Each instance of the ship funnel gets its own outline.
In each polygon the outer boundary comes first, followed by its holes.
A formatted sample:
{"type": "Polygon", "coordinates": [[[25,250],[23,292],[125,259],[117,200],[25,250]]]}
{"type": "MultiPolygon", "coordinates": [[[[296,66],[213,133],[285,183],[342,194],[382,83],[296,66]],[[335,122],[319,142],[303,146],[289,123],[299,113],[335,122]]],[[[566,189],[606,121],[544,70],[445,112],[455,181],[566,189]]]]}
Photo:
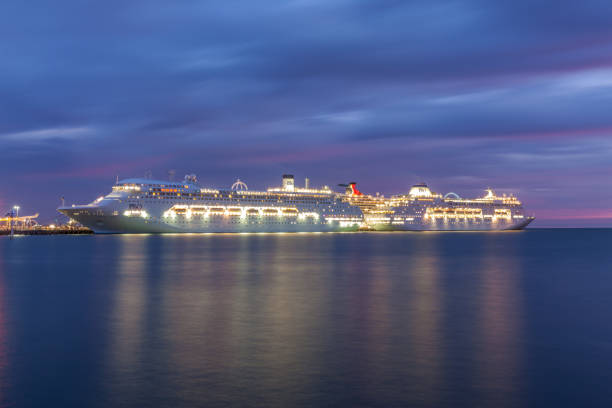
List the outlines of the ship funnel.
{"type": "Polygon", "coordinates": [[[351,195],[363,195],[356,187],[356,182],[351,182],[347,184],[340,184],[337,186],[344,187],[345,189],[346,194],[351,195]]]}
{"type": "Polygon", "coordinates": [[[282,177],[282,186],[283,190],[290,191],[294,191],[295,185],[294,180],[294,176],[289,174],[284,174],[282,177]]]}
{"type": "Polygon", "coordinates": [[[355,196],[363,195],[363,193],[359,191],[356,187],[356,185],[357,183],[353,181],[354,182],[350,182],[349,185],[351,192],[352,195],[357,195],[355,196]]]}

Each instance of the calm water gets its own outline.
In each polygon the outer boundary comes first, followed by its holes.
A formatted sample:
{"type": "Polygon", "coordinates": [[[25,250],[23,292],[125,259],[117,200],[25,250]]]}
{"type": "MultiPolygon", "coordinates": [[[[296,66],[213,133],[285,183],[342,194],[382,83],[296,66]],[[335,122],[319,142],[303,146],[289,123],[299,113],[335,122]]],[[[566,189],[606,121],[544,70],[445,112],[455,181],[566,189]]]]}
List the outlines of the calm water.
{"type": "Polygon", "coordinates": [[[0,406],[30,407],[189,406],[342,406],[346,407],[435,406],[612,406],[612,230],[532,230],[502,233],[392,233],[261,235],[84,236],[0,238],[0,406]]]}

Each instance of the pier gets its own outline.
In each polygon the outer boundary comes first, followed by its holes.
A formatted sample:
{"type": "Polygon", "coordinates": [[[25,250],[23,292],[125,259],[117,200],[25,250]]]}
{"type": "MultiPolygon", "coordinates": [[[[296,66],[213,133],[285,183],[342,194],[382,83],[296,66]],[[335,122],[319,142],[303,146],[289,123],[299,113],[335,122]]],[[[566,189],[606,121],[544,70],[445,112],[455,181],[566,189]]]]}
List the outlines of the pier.
{"type": "MultiPolygon", "coordinates": [[[[78,226],[60,225],[62,226],[45,226],[37,225],[37,226],[21,228],[13,228],[12,235],[56,235],[79,234],[92,234],[93,232],[89,228],[78,226]]],[[[0,227],[0,236],[11,236],[11,229],[0,227]]]]}
{"type": "Polygon", "coordinates": [[[68,223],[59,225],[52,224],[48,225],[40,225],[34,220],[38,217],[38,213],[33,215],[25,216],[18,216],[19,207],[15,206],[5,216],[0,218],[0,236],[6,235],[10,236],[17,235],[54,235],[77,234],[89,234],[94,233],[90,229],[82,226],[68,223]]]}

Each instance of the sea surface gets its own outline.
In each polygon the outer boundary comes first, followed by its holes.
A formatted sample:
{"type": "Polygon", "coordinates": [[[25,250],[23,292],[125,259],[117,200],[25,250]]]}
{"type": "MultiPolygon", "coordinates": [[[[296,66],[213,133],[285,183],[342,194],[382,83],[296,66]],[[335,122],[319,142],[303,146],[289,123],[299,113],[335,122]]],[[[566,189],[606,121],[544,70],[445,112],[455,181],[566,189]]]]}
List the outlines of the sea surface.
{"type": "Polygon", "coordinates": [[[399,407],[612,407],[612,229],[534,229],[520,232],[462,233],[395,233],[52,236],[0,238],[0,407],[399,407]]]}

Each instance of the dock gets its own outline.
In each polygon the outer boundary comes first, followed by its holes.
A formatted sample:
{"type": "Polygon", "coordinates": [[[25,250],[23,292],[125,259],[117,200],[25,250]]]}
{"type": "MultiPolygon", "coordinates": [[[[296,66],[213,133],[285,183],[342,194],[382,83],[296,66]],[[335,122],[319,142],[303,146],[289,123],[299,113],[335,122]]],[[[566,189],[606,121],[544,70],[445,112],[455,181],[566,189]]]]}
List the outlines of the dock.
{"type": "MultiPolygon", "coordinates": [[[[93,231],[88,228],[84,227],[76,226],[57,226],[53,227],[47,226],[36,226],[34,227],[18,228],[14,228],[13,233],[15,235],[57,235],[88,234],[93,234],[93,231]]],[[[2,228],[0,231],[0,236],[8,236],[11,234],[11,230],[2,228]]]]}
{"type": "Polygon", "coordinates": [[[40,214],[19,216],[20,206],[14,206],[2,217],[0,217],[0,236],[27,235],[57,235],[80,234],[93,234],[93,231],[79,224],[70,222],[63,224],[57,224],[41,225],[36,220],[40,214]]]}

